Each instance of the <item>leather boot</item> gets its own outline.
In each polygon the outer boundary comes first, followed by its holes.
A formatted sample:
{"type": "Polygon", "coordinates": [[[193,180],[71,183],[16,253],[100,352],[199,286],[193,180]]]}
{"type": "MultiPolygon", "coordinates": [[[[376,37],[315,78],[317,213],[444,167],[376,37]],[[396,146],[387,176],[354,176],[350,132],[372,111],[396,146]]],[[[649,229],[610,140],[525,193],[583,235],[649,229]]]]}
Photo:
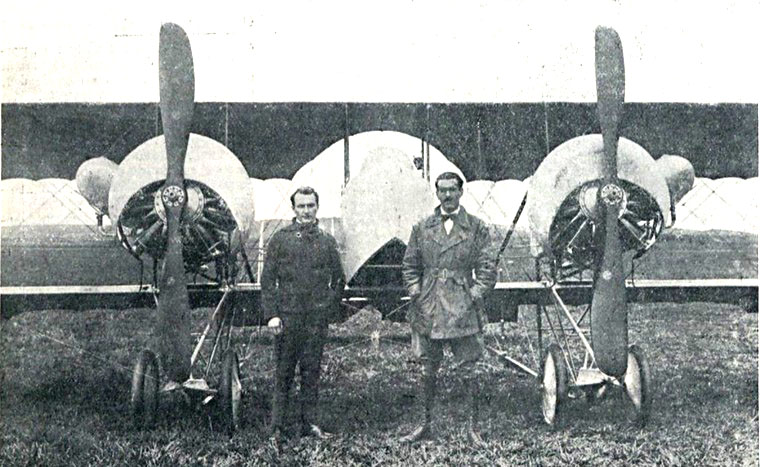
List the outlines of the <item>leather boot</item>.
{"type": "Polygon", "coordinates": [[[270,437],[269,443],[272,448],[278,455],[283,453],[283,445],[284,439],[280,428],[274,428],[270,437]]]}
{"type": "Polygon", "coordinates": [[[479,408],[480,390],[477,376],[471,378],[468,390],[470,398],[470,418],[467,427],[467,435],[469,440],[475,448],[480,449],[485,448],[485,443],[480,435],[478,430],[479,408]]]}
{"type": "Polygon", "coordinates": [[[271,433],[279,432],[282,434],[284,430],[285,419],[288,409],[288,394],[276,389],[273,398],[270,425],[271,433]]]}
{"type": "Polygon", "coordinates": [[[424,439],[430,438],[432,434],[431,430],[432,416],[432,412],[436,389],[436,376],[437,368],[432,364],[426,361],[423,377],[422,391],[424,411],[424,419],[422,424],[417,427],[410,433],[400,438],[399,441],[402,444],[412,444],[424,439]]]}

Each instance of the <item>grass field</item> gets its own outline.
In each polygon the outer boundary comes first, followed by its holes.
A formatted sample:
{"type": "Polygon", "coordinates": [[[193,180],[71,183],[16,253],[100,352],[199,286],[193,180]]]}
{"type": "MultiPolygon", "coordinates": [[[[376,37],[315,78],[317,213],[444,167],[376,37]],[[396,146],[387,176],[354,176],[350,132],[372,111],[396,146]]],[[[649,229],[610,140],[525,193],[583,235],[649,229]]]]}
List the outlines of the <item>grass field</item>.
{"type": "MultiPolygon", "coordinates": [[[[353,319],[332,328],[324,359],[320,406],[323,425],[338,435],[328,442],[296,438],[279,457],[269,446],[265,424],[268,419],[272,369],[271,336],[257,328],[237,328],[233,338],[241,358],[244,392],[242,429],[230,437],[219,428],[214,403],[200,408],[189,407],[177,393],[161,400],[162,418],[154,431],[133,430],[127,416],[131,368],[141,348],[150,345],[151,310],[26,313],[2,323],[2,379],[0,402],[0,465],[271,465],[758,465],[758,317],[730,306],[695,303],[689,304],[633,304],[630,309],[630,339],[645,348],[652,369],[654,402],[650,423],[641,430],[629,421],[632,410],[619,391],[591,404],[578,400],[568,403],[564,425],[554,430],[544,425],[540,410],[540,390],[535,380],[507,368],[493,356],[488,356],[481,429],[489,449],[478,452],[466,443],[462,423],[466,417],[466,399],[448,370],[443,370],[436,408],[436,439],[407,448],[394,441],[414,426],[418,410],[414,400],[420,369],[408,361],[409,330],[406,324],[353,319]],[[378,346],[367,337],[374,331],[381,335],[378,346]]],[[[507,325],[502,343],[525,355],[519,324],[530,324],[533,317],[523,312],[520,323],[507,325]]],[[[500,328],[489,324],[488,339],[494,339],[500,328]]],[[[208,310],[195,310],[198,319],[208,310]]]]}

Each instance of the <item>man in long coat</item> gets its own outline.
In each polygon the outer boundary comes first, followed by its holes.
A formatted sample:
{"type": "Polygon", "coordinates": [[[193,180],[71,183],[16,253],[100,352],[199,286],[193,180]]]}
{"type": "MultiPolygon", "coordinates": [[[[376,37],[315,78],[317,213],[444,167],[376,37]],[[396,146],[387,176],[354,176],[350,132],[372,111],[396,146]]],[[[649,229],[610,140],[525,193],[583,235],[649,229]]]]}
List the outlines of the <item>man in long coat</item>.
{"type": "Polygon", "coordinates": [[[271,424],[274,441],[278,447],[285,430],[284,421],[289,407],[289,391],[293,381],[296,365],[300,362],[301,382],[301,434],[323,439],[330,436],[317,425],[318,386],[323,349],[330,319],[337,314],[345,280],[335,239],[328,233],[319,228],[316,217],[319,197],[316,191],[309,187],[301,187],[290,197],[295,216],[292,223],[274,234],[268,245],[261,280],[263,306],[266,312],[272,313],[280,324],[275,340],[276,371],[271,424]]]}
{"type": "Polygon", "coordinates": [[[412,331],[413,354],[423,362],[423,378],[424,421],[413,432],[401,438],[402,443],[412,443],[431,435],[431,421],[436,385],[436,375],[442,361],[444,345],[449,345],[455,357],[457,370],[461,373],[469,394],[471,411],[467,432],[472,443],[481,447],[484,443],[477,430],[479,389],[476,364],[483,354],[481,334],[485,321],[482,297],[495,285],[496,271],[496,259],[487,225],[480,219],[468,213],[458,204],[463,192],[463,180],[455,173],[445,172],[436,179],[436,193],[441,204],[432,215],[416,224],[413,228],[403,261],[402,275],[405,286],[413,301],[408,316],[412,331]]]}

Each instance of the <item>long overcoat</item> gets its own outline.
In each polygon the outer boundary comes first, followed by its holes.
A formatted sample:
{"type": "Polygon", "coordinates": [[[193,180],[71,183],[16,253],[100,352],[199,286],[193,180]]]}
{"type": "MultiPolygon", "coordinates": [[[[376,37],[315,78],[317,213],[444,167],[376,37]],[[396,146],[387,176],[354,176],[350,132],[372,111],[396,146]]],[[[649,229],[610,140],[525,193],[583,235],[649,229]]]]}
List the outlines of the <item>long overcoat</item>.
{"type": "Polygon", "coordinates": [[[483,304],[484,294],[494,286],[496,277],[496,262],[495,253],[487,225],[480,219],[470,214],[461,206],[458,214],[453,218],[454,224],[450,232],[446,233],[441,216],[439,206],[432,215],[416,224],[413,228],[403,261],[402,273],[404,284],[408,292],[414,299],[407,316],[413,330],[421,335],[428,336],[433,339],[448,339],[477,334],[485,323],[483,304]]]}

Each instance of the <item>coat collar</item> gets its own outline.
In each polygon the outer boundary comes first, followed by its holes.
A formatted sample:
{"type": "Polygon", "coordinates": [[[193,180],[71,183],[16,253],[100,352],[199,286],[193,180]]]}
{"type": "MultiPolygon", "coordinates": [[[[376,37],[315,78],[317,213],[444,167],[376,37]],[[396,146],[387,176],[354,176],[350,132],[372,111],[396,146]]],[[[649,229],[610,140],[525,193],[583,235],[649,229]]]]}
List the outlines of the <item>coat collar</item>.
{"type": "Polygon", "coordinates": [[[442,222],[440,206],[435,208],[433,215],[429,216],[425,222],[425,228],[431,233],[430,237],[441,247],[440,251],[444,251],[460,243],[466,239],[471,229],[471,217],[461,205],[458,214],[452,217],[454,224],[449,234],[446,234],[442,222]]]}
{"type": "Polygon", "coordinates": [[[283,230],[294,231],[310,232],[314,232],[319,231],[319,222],[317,218],[315,222],[307,224],[302,224],[297,222],[295,216],[292,220],[292,223],[284,227],[283,226],[283,230]]]}
{"type": "MultiPolygon", "coordinates": [[[[469,230],[471,226],[471,217],[467,212],[464,207],[460,205],[458,214],[452,217],[455,223],[454,230],[456,227],[460,227],[465,230],[469,230]]],[[[439,204],[434,210],[434,214],[428,217],[425,224],[426,228],[434,228],[438,226],[442,223],[441,208],[439,204]]]]}

